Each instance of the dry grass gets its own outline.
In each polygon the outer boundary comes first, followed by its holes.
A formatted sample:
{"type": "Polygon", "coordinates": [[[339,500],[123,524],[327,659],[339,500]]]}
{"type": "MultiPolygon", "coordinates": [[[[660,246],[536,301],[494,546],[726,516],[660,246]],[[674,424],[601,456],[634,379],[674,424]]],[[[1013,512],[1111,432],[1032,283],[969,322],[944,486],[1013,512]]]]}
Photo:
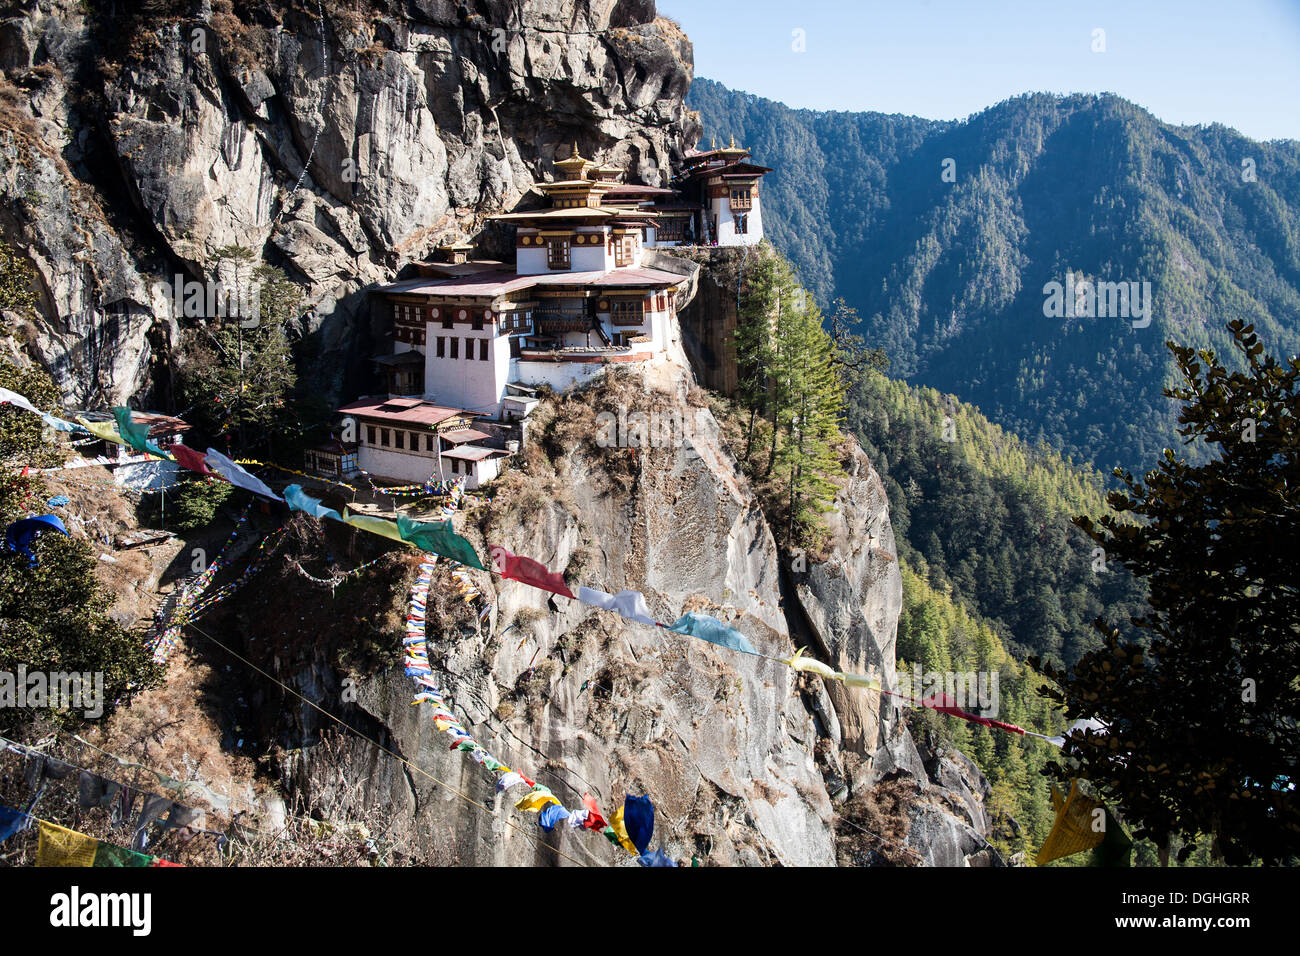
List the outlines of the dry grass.
{"type": "Polygon", "coordinates": [[[920,789],[915,783],[892,775],[871,787],[855,793],[839,810],[836,829],[838,863],[843,866],[883,865],[890,866],[917,866],[921,861],[918,853],[904,846],[910,827],[909,809],[916,801],[920,789]]]}

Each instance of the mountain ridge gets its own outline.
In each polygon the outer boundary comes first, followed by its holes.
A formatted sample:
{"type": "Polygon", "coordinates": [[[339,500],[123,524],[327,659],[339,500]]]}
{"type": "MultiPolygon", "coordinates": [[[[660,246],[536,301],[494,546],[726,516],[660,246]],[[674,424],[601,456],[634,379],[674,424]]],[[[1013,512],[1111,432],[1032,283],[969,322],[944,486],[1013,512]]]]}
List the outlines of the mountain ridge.
{"type": "Polygon", "coordinates": [[[1226,351],[1225,323],[1236,316],[1254,323],[1267,348],[1291,352],[1300,348],[1300,141],[1252,142],[1222,126],[1172,127],[1118,96],[1023,94],[960,121],[935,121],[890,114],[799,111],[697,77],[687,97],[708,135],[734,136],[775,171],[765,178],[764,215],[769,238],[795,262],[807,287],[824,303],[841,296],[861,314],[860,331],[890,354],[891,373],[957,395],[1031,440],[1043,438],[1078,460],[1136,469],[1175,443],[1172,405],[1160,393],[1173,372],[1164,339],[1226,351]],[[1092,280],[1150,282],[1157,302],[1149,327],[1133,328],[1128,321],[1063,321],[1046,316],[1044,287],[1069,273],[1092,280]],[[1137,409],[1127,420],[1113,414],[1116,394],[1137,409]]]}

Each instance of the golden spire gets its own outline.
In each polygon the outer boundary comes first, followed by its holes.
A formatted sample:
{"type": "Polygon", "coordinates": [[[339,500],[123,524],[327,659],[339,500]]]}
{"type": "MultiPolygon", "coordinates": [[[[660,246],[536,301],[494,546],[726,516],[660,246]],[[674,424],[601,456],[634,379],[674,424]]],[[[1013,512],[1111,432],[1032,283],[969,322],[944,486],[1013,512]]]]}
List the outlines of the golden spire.
{"type": "Polygon", "coordinates": [[[710,150],[716,150],[716,139],[713,137],[711,137],[710,142],[710,150]]]}
{"type": "Polygon", "coordinates": [[[735,149],[736,147],[734,136],[733,133],[730,138],[730,148],[735,149]]]}

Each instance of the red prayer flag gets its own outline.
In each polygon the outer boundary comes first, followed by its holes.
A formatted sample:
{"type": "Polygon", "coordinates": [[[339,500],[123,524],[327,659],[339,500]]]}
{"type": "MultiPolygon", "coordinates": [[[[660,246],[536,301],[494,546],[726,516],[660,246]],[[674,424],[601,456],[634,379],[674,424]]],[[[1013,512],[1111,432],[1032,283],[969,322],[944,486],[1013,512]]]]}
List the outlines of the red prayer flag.
{"type": "Polygon", "coordinates": [[[588,811],[588,815],[583,824],[584,828],[598,831],[602,830],[608,825],[607,822],[600,813],[595,799],[588,794],[584,793],[583,798],[583,803],[588,811]]]}
{"type": "Polygon", "coordinates": [[[167,861],[160,858],[154,857],[152,861],[149,865],[151,867],[177,867],[184,868],[183,864],[167,861]]]}
{"type": "Polygon", "coordinates": [[[956,701],[947,694],[938,694],[925,699],[919,702],[922,706],[960,718],[967,721],[1016,733],[1025,734],[1024,730],[1016,725],[994,720],[962,710],[956,706],[956,701]]]}
{"type": "Polygon", "coordinates": [[[190,470],[203,475],[212,475],[211,471],[206,464],[204,454],[179,443],[171,444],[168,449],[178,463],[190,470]]]}
{"type": "Polygon", "coordinates": [[[576,600],[575,596],[568,587],[562,575],[550,571],[542,563],[530,558],[518,556],[505,547],[498,545],[491,545],[490,550],[494,568],[506,578],[516,580],[534,587],[576,600]]]}

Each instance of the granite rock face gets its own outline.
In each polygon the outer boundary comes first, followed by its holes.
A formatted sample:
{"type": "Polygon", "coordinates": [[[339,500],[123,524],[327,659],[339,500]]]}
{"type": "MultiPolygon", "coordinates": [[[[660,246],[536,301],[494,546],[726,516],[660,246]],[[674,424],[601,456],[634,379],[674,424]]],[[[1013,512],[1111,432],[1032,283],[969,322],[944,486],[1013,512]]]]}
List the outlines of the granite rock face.
{"type": "Polygon", "coordinates": [[[71,405],[149,399],[151,356],[176,345],[180,329],[168,300],[175,281],[216,281],[220,249],[241,245],[281,268],[307,289],[302,309],[316,364],[312,379],[329,395],[368,374],[368,314],[361,291],[448,238],[477,240],[486,252],[500,251],[504,234],[484,226],[485,216],[513,208],[576,142],[586,155],[627,166],[632,178],[657,183],[699,132],[697,118],[682,105],[693,72],[689,40],[647,0],[377,1],[343,13],[324,3],[322,20],[303,12],[313,5],[269,2],[243,22],[223,3],[154,4],[168,14],[121,14],[111,21],[78,0],[27,0],[0,22],[0,236],[29,253],[41,291],[41,318],[25,335],[30,351],[52,371],[71,405]]]}
{"type": "MultiPolygon", "coordinates": [[[[245,246],[302,284],[311,378],[326,397],[360,390],[372,341],[364,290],[448,239],[474,239],[485,253],[506,251],[486,216],[534,201],[527,189],[576,143],[585,155],[628,167],[632,179],[657,184],[700,129],[682,102],[692,74],[690,42],[646,0],[376,0],[350,13],[268,0],[247,23],[220,2],[151,4],[170,13],[108,21],[78,0],[25,0],[0,19],[0,234],[29,257],[37,276],[41,315],[22,332],[26,349],[55,375],[69,405],[153,404],[189,320],[173,315],[172,287],[180,281],[214,281],[222,248],[245,246]]],[[[492,611],[482,622],[447,609],[430,630],[438,674],[473,732],[506,762],[526,768],[570,805],[590,791],[609,813],[626,792],[651,794],[658,808],[656,841],[677,858],[727,865],[833,865],[837,859],[838,804],[889,780],[906,779],[919,795],[906,810],[909,843],[928,863],[960,865],[990,861],[980,774],[952,754],[926,764],[897,713],[876,695],[801,676],[770,660],[741,656],[483,575],[492,611]]],[[[580,436],[549,454],[552,482],[507,517],[476,517],[475,544],[500,543],[594,587],[643,590],[660,621],[695,609],[733,623],[765,654],[786,658],[801,644],[834,666],[892,680],[901,584],[884,488],[865,456],[855,450],[823,557],[793,568],[779,556],[761,508],[695,391],[680,330],[674,330],[671,365],[632,383],[633,397],[691,421],[689,440],[659,448],[595,448],[580,436]]],[[[349,668],[326,646],[290,651],[253,606],[231,609],[228,638],[308,699],[337,706],[346,679],[357,681],[347,717],[361,734],[326,743],[321,715],[250,678],[248,714],[287,799],[338,819],[374,806],[387,810],[394,835],[431,862],[473,864],[606,863],[627,858],[589,835],[564,833],[540,842],[531,820],[502,805],[479,766],[447,748],[398,667],[349,668]]],[[[288,574],[263,599],[289,609],[298,636],[324,632],[334,611],[299,578],[288,574]]],[[[684,309],[700,276],[692,263],[654,261],[690,277],[684,309]]],[[[401,615],[401,597],[371,609],[375,617],[401,615]]]]}

